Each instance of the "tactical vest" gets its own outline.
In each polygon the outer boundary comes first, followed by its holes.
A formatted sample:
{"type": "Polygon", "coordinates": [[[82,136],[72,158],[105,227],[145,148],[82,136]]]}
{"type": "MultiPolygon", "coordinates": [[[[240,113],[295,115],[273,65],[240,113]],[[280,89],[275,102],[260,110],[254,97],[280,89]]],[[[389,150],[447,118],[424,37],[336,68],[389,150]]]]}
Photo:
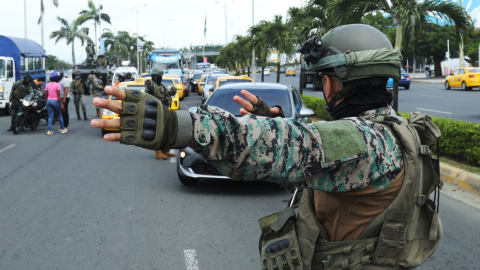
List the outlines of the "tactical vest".
{"type": "Polygon", "coordinates": [[[26,86],[22,83],[15,88],[15,90],[11,90],[14,92],[13,95],[14,98],[19,100],[24,98],[25,96],[29,94],[29,87],[31,86],[26,86]]]}
{"type": "Polygon", "coordinates": [[[439,244],[443,233],[440,219],[438,215],[439,191],[443,184],[439,176],[439,161],[432,157],[432,146],[438,142],[441,135],[440,130],[434,125],[429,116],[418,113],[412,113],[409,120],[393,115],[368,120],[384,125],[393,133],[404,154],[403,183],[396,197],[381,214],[376,217],[365,229],[358,240],[349,241],[329,242],[329,237],[325,229],[315,215],[314,190],[296,191],[287,209],[259,220],[262,233],[259,246],[261,257],[261,270],[293,269],[297,270],[338,269],[409,269],[419,266],[433,253],[439,244]],[[429,199],[434,191],[434,200],[429,199]],[[294,208],[298,208],[298,214],[295,214],[294,208]],[[301,193],[300,198],[295,195],[301,193]]]}
{"type": "Polygon", "coordinates": [[[83,95],[84,93],[84,89],[83,82],[81,81],[74,81],[73,84],[72,91],[74,95],[83,95]]]}

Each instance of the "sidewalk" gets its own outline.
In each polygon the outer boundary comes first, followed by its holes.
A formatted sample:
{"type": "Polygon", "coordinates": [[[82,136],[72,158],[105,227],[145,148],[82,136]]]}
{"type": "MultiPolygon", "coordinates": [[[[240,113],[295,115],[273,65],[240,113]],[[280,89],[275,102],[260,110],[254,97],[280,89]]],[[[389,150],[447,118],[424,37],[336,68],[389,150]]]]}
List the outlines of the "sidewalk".
{"type": "Polygon", "coordinates": [[[445,77],[435,77],[433,76],[429,78],[431,79],[426,79],[426,77],[425,73],[410,73],[411,81],[412,82],[427,83],[440,84],[444,84],[445,80],[445,77]]]}

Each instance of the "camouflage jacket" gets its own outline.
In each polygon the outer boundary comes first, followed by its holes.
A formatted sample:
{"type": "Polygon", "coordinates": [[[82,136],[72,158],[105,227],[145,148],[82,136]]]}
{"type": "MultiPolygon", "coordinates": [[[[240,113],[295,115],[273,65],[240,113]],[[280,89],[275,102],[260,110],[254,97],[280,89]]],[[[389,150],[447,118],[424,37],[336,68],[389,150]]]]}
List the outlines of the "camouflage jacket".
{"type": "Polygon", "coordinates": [[[164,104],[165,106],[170,107],[171,102],[172,100],[170,94],[170,92],[166,90],[166,87],[162,84],[158,85],[154,82],[150,80],[150,84],[146,85],[146,93],[147,93],[154,96],[164,104]]]}
{"type": "Polygon", "coordinates": [[[34,90],[31,85],[24,86],[26,85],[23,84],[23,80],[21,80],[19,81],[13,85],[11,93],[9,99],[19,101],[19,100],[24,98],[27,95],[33,95],[34,91],[34,90]]]}
{"type": "Polygon", "coordinates": [[[94,91],[103,91],[104,89],[103,82],[100,78],[96,77],[93,80],[93,87],[94,91]]]}
{"type": "Polygon", "coordinates": [[[371,186],[381,189],[387,188],[403,167],[402,152],[393,135],[385,126],[368,120],[383,115],[389,115],[394,112],[391,106],[364,112],[361,116],[330,122],[320,122],[312,124],[305,124],[289,119],[260,117],[253,115],[237,117],[219,108],[204,105],[199,108],[199,114],[191,114],[193,123],[193,137],[189,146],[211,163],[223,174],[235,180],[250,181],[260,180],[278,183],[290,190],[299,186],[329,192],[343,192],[360,189],[371,186]],[[349,148],[357,148],[356,152],[349,148]]]}

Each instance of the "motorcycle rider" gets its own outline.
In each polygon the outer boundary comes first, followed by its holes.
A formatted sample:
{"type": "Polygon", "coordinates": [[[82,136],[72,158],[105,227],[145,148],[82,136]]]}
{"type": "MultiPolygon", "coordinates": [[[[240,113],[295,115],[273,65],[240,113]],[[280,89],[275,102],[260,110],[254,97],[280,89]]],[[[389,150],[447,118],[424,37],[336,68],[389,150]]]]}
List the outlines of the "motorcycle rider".
{"type": "Polygon", "coordinates": [[[31,83],[32,88],[36,91],[43,91],[42,86],[45,82],[45,77],[41,77],[39,78],[38,78],[31,83]]]}
{"type": "Polygon", "coordinates": [[[29,75],[25,75],[23,79],[16,83],[12,88],[11,95],[10,93],[11,109],[12,114],[11,119],[11,125],[7,131],[13,131],[14,122],[16,117],[18,113],[22,108],[23,107],[22,103],[19,99],[23,99],[26,95],[35,93],[31,85],[33,81],[32,77],[29,75]]]}

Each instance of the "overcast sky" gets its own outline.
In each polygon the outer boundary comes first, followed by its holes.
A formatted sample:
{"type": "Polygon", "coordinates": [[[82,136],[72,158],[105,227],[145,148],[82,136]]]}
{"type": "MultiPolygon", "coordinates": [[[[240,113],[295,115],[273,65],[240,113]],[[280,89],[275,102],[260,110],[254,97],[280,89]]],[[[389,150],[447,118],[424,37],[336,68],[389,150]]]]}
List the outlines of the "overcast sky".
{"type": "MultiPolygon", "coordinates": [[[[177,48],[204,44],[204,25],[205,17],[207,13],[207,29],[206,42],[210,44],[225,44],[225,15],[224,10],[225,0],[139,0],[135,1],[119,0],[94,0],[95,4],[102,3],[104,12],[110,15],[111,25],[103,22],[101,28],[109,28],[113,31],[127,31],[132,34],[137,32],[137,15],[136,11],[138,8],[138,30],[141,35],[147,35],[147,39],[153,41],[156,47],[163,46],[177,48]],[[135,9],[136,5],[142,5],[135,9]]],[[[60,22],[55,18],[59,16],[69,21],[74,20],[80,11],[88,8],[88,0],[59,0],[59,8],[55,7],[51,0],[44,0],[45,10],[44,24],[45,48],[48,54],[54,55],[68,62],[72,62],[71,51],[71,46],[62,40],[55,44],[54,40],[49,39],[49,35],[61,27],[60,22]]],[[[2,6],[2,22],[0,26],[0,35],[4,35],[25,38],[24,9],[24,0],[1,0],[2,6]]],[[[247,29],[252,25],[252,1],[246,0],[227,0],[227,19],[228,43],[235,34],[246,34],[247,29]]],[[[271,20],[277,14],[285,16],[286,12],[290,6],[300,6],[303,0],[255,0],[255,22],[262,20],[271,20]]],[[[41,27],[37,23],[40,13],[40,0],[25,0],[27,4],[27,37],[41,44],[41,27]]],[[[85,60],[86,55],[84,47],[80,47],[80,41],[76,39],[75,46],[76,61],[85,60]]],[[[90,28],[90,36],[93,40],[95,36],[95,30],[92,22],[88,22],[83,25],[90,28]]]]}

